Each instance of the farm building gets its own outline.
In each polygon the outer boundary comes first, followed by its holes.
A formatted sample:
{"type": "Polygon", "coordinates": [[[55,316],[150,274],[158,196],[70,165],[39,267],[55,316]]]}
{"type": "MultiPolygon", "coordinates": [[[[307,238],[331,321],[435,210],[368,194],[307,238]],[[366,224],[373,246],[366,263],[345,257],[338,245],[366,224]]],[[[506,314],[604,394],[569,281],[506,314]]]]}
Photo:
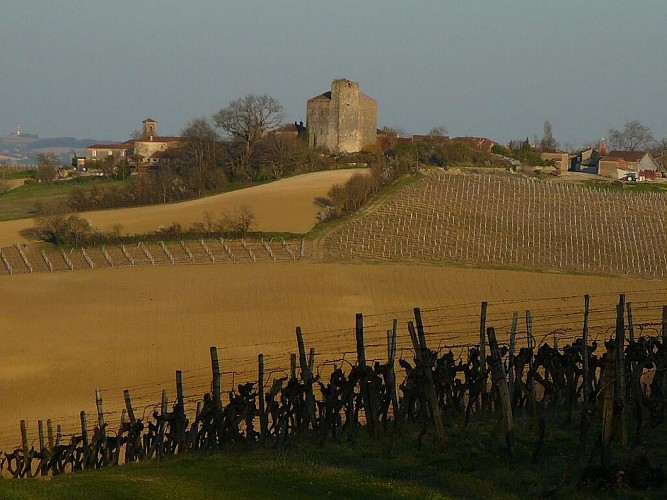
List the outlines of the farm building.
{"type": "Polygon", "coordinates": [[[624,178],[629,174],[637,174],[636,170],[626,165],[622,160],[611,158],[604,158],[599,161],[598,171],[598,175],[615,180],[624,178]]]}
{"type": "Polygon", "coordinates": [[[559,169],[563,170],[567,170],[570,165],[570,154],[563,152],[541,152],[540,156],[543,161],[553,161],[555,166],[559,169]]]}
{"type": "Polygon", "coordinates": [[[656,174],[660,169],[659,165],[655,161],[649,153],[644,152],[622,151],[612,151],[609,155],[602,158],[599,163],[598,175],[614,179],[620,179],[624,177],[629,173],[633,173],[642,178],[655,178],[656,174]]]}
{"type": "Polygon", "coordinates": [[[626,166],[632,170],[639,172],[646,172],[650,171],[655,172],[659,170],[659,165],[648,151],[621,151],[615,150],[610,152],[604,159],[610,161],[615,161],[620,165],[626,166]]]}
{"type": "Polygon", "coordinates": [[[309,136],[309,147],[314,148],[323,148],[331,152],[340,152],[351,153],[360,151],[366,146],[375,145],[377,137],[377,102],[360,91],[359,84],[343,78],[332,81],[331,90],[307,100],[307,128],[309,136]]]}

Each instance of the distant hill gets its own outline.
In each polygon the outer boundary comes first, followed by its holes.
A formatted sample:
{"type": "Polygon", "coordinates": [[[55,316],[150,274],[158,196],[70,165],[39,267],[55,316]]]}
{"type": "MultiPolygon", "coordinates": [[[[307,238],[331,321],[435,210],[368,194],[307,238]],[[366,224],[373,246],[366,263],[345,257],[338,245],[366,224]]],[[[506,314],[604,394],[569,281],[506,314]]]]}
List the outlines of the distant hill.
{"type": "Polygon", "coordinates": [[[93,139],[78,139],[71,137],[49,138],[33,138],[25,137],[12,136],[8,137],[0,137],[0,154],[6,158],[4,161],[19,163],[30,163],[30,159],[35,159],[39,153],[54,153],[63,163],[69,163],[72,153],[83,154],[84,150],[92,144],[99,143],[112,143],[112,141],[93,139]]]}
{"type": "Polygon", "coordinates": [[[59,148],[84,149],[90,145],[96,143],[108,143],[114,141],[108,141],[93,139],[78,139],[70,137],[63,137],[59,138],[51,138],[33,139],[17,141],[13,138],[0,138],[0,149],[7,149],[12,150],[17,149],[26,150],[48,148],[59,148]]]}

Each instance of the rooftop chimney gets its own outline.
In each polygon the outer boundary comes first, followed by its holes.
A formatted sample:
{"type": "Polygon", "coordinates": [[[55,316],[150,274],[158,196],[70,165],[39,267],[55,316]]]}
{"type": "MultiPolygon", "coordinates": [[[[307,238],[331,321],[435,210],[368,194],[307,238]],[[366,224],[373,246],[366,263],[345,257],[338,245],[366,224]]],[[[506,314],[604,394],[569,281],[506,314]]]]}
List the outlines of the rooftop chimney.
{"type": "Polygon", "coordinates": [[[599,143],[598,151],[601,156],[605,156],[607,154],[607,150],[606,143],[604,138],[601,138],[600,142],[599,143]]]}

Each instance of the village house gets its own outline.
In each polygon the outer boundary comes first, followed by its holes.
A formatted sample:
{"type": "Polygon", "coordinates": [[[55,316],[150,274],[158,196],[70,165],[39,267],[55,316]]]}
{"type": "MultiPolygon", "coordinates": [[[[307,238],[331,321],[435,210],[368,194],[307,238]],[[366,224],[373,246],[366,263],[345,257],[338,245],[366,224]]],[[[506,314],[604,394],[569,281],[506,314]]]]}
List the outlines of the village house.
{"type": "Polygon", "coordinates": [[[375,145],[377,137],[377,102],[360,91],[359,83],[344,79],[337,79],[332,82],[331,90],[307,100],[307,127],[309,139],[309,147],[314,148],[322,148],[334,153],[352,153],[361,151],[364,147],[375,145]]]}
{"type": "Polygon", "coordinates": [[[182,146],[184,140],[180,137],[168,136],[157,136],[157,122],[150,117],[142,121],[142,133],[138,138],[114,144],[93,144],[86,149],[85,162],[77,164],[80,168],[91,163],[111,158],[115,161],[125,159],[138,169],[160,166],[167,151],[182,146]]]}
{"type": "Polygon", "coordinates": [[[542,151],[540,154],[540,158],[544,161],[549,161],[553,162],[554,166],[560,170],[568,170],[570,167],[570,156],[568,153],[559,151],[549,152],[542,151]]]}
{"type": "Polygon", "coordinates": [[[657,173],[660,169],[659,165],[648,151],[627,151],[615,150],[611,151],[600,159],[597,172],[598,175],[616,180],[630,177],[634,179],[654,179],[657,173]]]}
{"type": "Polygon", "coordinates": [[[116,161],[123,159],[127,159],[129,160],[133,152],[134,142],[130,140],[122,143],[110,144],[93,144],[87,147],[85,157],[83,158],[84,162],[78,161],[76,165],[81,167],[91,163],[91,162],[102,161],[109,157],[116,161]]]}
{"type": "Polygon", "coordinates": [[[610,152],[604,158],[605,161],[615,161],[621,166],[630,170],[638,172],[640,176],[652,176],[660,169],[658,164],[650,153],[646,151],[621,151],[615,150],[610,152]]]}

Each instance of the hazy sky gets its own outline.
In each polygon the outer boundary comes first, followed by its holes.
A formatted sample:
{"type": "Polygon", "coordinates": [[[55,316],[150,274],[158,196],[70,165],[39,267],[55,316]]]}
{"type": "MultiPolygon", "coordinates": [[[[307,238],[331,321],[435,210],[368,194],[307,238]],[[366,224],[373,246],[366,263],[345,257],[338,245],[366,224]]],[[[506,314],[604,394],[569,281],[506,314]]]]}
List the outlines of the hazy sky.
{"type": "Polygon", "coordinates": [[[604,136],[610,127],[621,128],[626,120],[637,119],[651,127],[657,139],[667,135],[665,96],[667,86],[667,2],[663,0],[355,0],[263,0],[0,0],[0,136],[12,132],[20,121],[23,130],[45,137],[64,136],[116,140],[127,139],[145,117],[157,119],[159,134],[178,134],[189,119],[211,115],[230,101],[248,93],[271,94],[284,105],[287,121],[305,120],[306,99],[329,89],[332,78],[344,77],[360,82],[362,91],[379,101],[379,125],[399,127],[410,133],[425,133],[435,126],[445,126],[451,135],[480,135],[502,141],[541,134],[544,121],[550,119],[557,141],[578,144],[604,136]]]}

